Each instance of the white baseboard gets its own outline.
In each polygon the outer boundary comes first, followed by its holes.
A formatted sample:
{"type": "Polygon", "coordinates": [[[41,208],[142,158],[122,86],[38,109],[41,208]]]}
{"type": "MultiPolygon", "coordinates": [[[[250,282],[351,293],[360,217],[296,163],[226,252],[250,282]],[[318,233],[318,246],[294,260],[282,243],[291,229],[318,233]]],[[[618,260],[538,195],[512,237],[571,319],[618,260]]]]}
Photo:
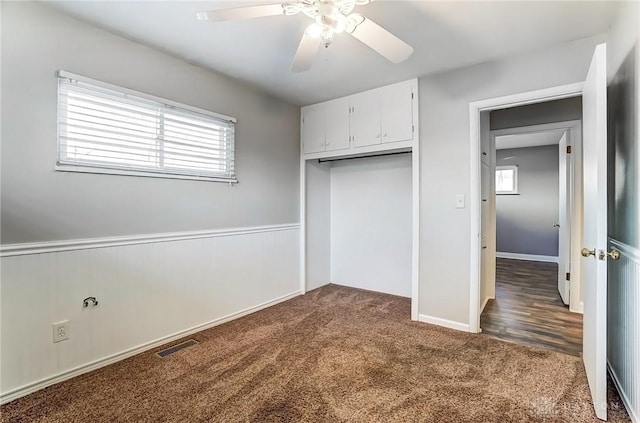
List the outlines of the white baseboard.
{"type": "Polygon", "coordinates": [[[468,332],[470,329],[469,324],[463,323],[458,322],[440,318],[426,315],[422,314],[419,314],[418,321],[428,323],[461,331],[468,332]]]}
{"type": "Polygon", "coordinates": [[[559,263],[559,258],[556,256],[532,255],[528,254],[513,253],[503,252],[496,252],[496,257],[499,258],[512,259],[530,261],[548,262],[555,263],[559,263]]]}
{"type": "Polygon", "coordinates": [[[486,297],[483,302],[480,308],[480,315],[483,312],[489,300],[494,299],[496,299],[491,297],[486,297]]]}
{"type": "Polygon", "coordinates": [[[634,410],[631,405],[631,403],[625,392],[621,389],[621,385],[617,376],[615,372],[607,359],[607,370],[618,392],[628,414],[630,418],[633,423],[640,423],[640,416],[636,413],[640,411],[640,410],[634,410]]]}
{"type": "Polygon", "coordinates": [[[584,302],[581,301],[576,307],[571,307],[571,305],[570,304],[569,311],[575,313],[584,314],[584,302]]]}
{"type": "Polygon", "coordinates": [[[66,371],[23,386],[4,393],[0,394],[0,405],[27,395],[51,385],[53,385],[83,374],[117,362],[165,344],[193,334],[222,324],[261,310],[301,295],[300,291],[296,291],[263,303],[219,318],[173,334],[138,346],[66,371]]]}

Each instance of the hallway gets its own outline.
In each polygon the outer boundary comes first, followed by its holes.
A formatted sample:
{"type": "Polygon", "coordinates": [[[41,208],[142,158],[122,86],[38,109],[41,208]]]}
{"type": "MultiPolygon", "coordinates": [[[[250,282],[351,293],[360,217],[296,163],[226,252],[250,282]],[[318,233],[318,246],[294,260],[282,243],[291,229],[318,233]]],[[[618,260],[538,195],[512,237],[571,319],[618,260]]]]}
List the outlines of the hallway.
{"type": "Polygon", "coordinates": [[[488,302],[481,316],[482,334],[512,342],[530,345],[576,356],[582,355],[582,314],[568,312],[568,307],[562,303],[557,288],[557,264],[551,263],[515,260],[498,258],[496,262],[496,299],[488,302]]]}

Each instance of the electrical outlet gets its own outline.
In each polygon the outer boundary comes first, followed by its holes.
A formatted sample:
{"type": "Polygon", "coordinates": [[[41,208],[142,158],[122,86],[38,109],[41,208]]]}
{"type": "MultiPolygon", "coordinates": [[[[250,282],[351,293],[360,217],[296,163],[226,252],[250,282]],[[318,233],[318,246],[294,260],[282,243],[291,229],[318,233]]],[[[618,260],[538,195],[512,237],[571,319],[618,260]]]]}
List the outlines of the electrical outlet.
{"type": "Polygon", "coordinates": [[[65,340],[69,339],[69,335],[70,335],[69,331],[70,327],[68,320],[53,324],[53,342],[56,343],[65,340]]]}

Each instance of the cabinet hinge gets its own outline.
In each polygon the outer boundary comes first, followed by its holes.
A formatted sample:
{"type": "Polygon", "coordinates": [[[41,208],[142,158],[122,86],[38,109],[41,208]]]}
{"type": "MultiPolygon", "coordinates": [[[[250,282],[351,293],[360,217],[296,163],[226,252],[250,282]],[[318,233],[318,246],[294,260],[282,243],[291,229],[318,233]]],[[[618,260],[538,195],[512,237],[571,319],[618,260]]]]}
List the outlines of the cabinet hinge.
{"type": "Polygon", "coordinates": [[[567,146],[566,147],[566,153],[569,154],[572,152],[572,149],[570,145],[569,145],[567,146]]]}
{"type": "Polygon", "coordinates": [[[570,274],[568,271],[566,274],[566,281],[570,281],[570,274]]]}
{"type": "Polygon", "coordinates": [[[416,132],[415,131],[415,127],[416,126],[412,125],[412,133],[416,132]]]}

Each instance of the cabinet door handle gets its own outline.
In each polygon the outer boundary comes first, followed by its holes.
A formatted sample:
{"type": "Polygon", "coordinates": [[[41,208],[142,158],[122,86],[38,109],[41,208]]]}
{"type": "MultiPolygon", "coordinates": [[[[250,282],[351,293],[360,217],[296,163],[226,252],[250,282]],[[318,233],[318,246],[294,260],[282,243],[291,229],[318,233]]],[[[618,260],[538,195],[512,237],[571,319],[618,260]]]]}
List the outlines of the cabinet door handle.
{"type": "Polygon", "coordinates": [[[376,135],[376,138],[380,138],[380,133],[376,135]]]}
{"type": "Polygon", "coordinates": [[[383,137],[387,137],[387,133],[385,133],[384,132],[383,137]]]}

